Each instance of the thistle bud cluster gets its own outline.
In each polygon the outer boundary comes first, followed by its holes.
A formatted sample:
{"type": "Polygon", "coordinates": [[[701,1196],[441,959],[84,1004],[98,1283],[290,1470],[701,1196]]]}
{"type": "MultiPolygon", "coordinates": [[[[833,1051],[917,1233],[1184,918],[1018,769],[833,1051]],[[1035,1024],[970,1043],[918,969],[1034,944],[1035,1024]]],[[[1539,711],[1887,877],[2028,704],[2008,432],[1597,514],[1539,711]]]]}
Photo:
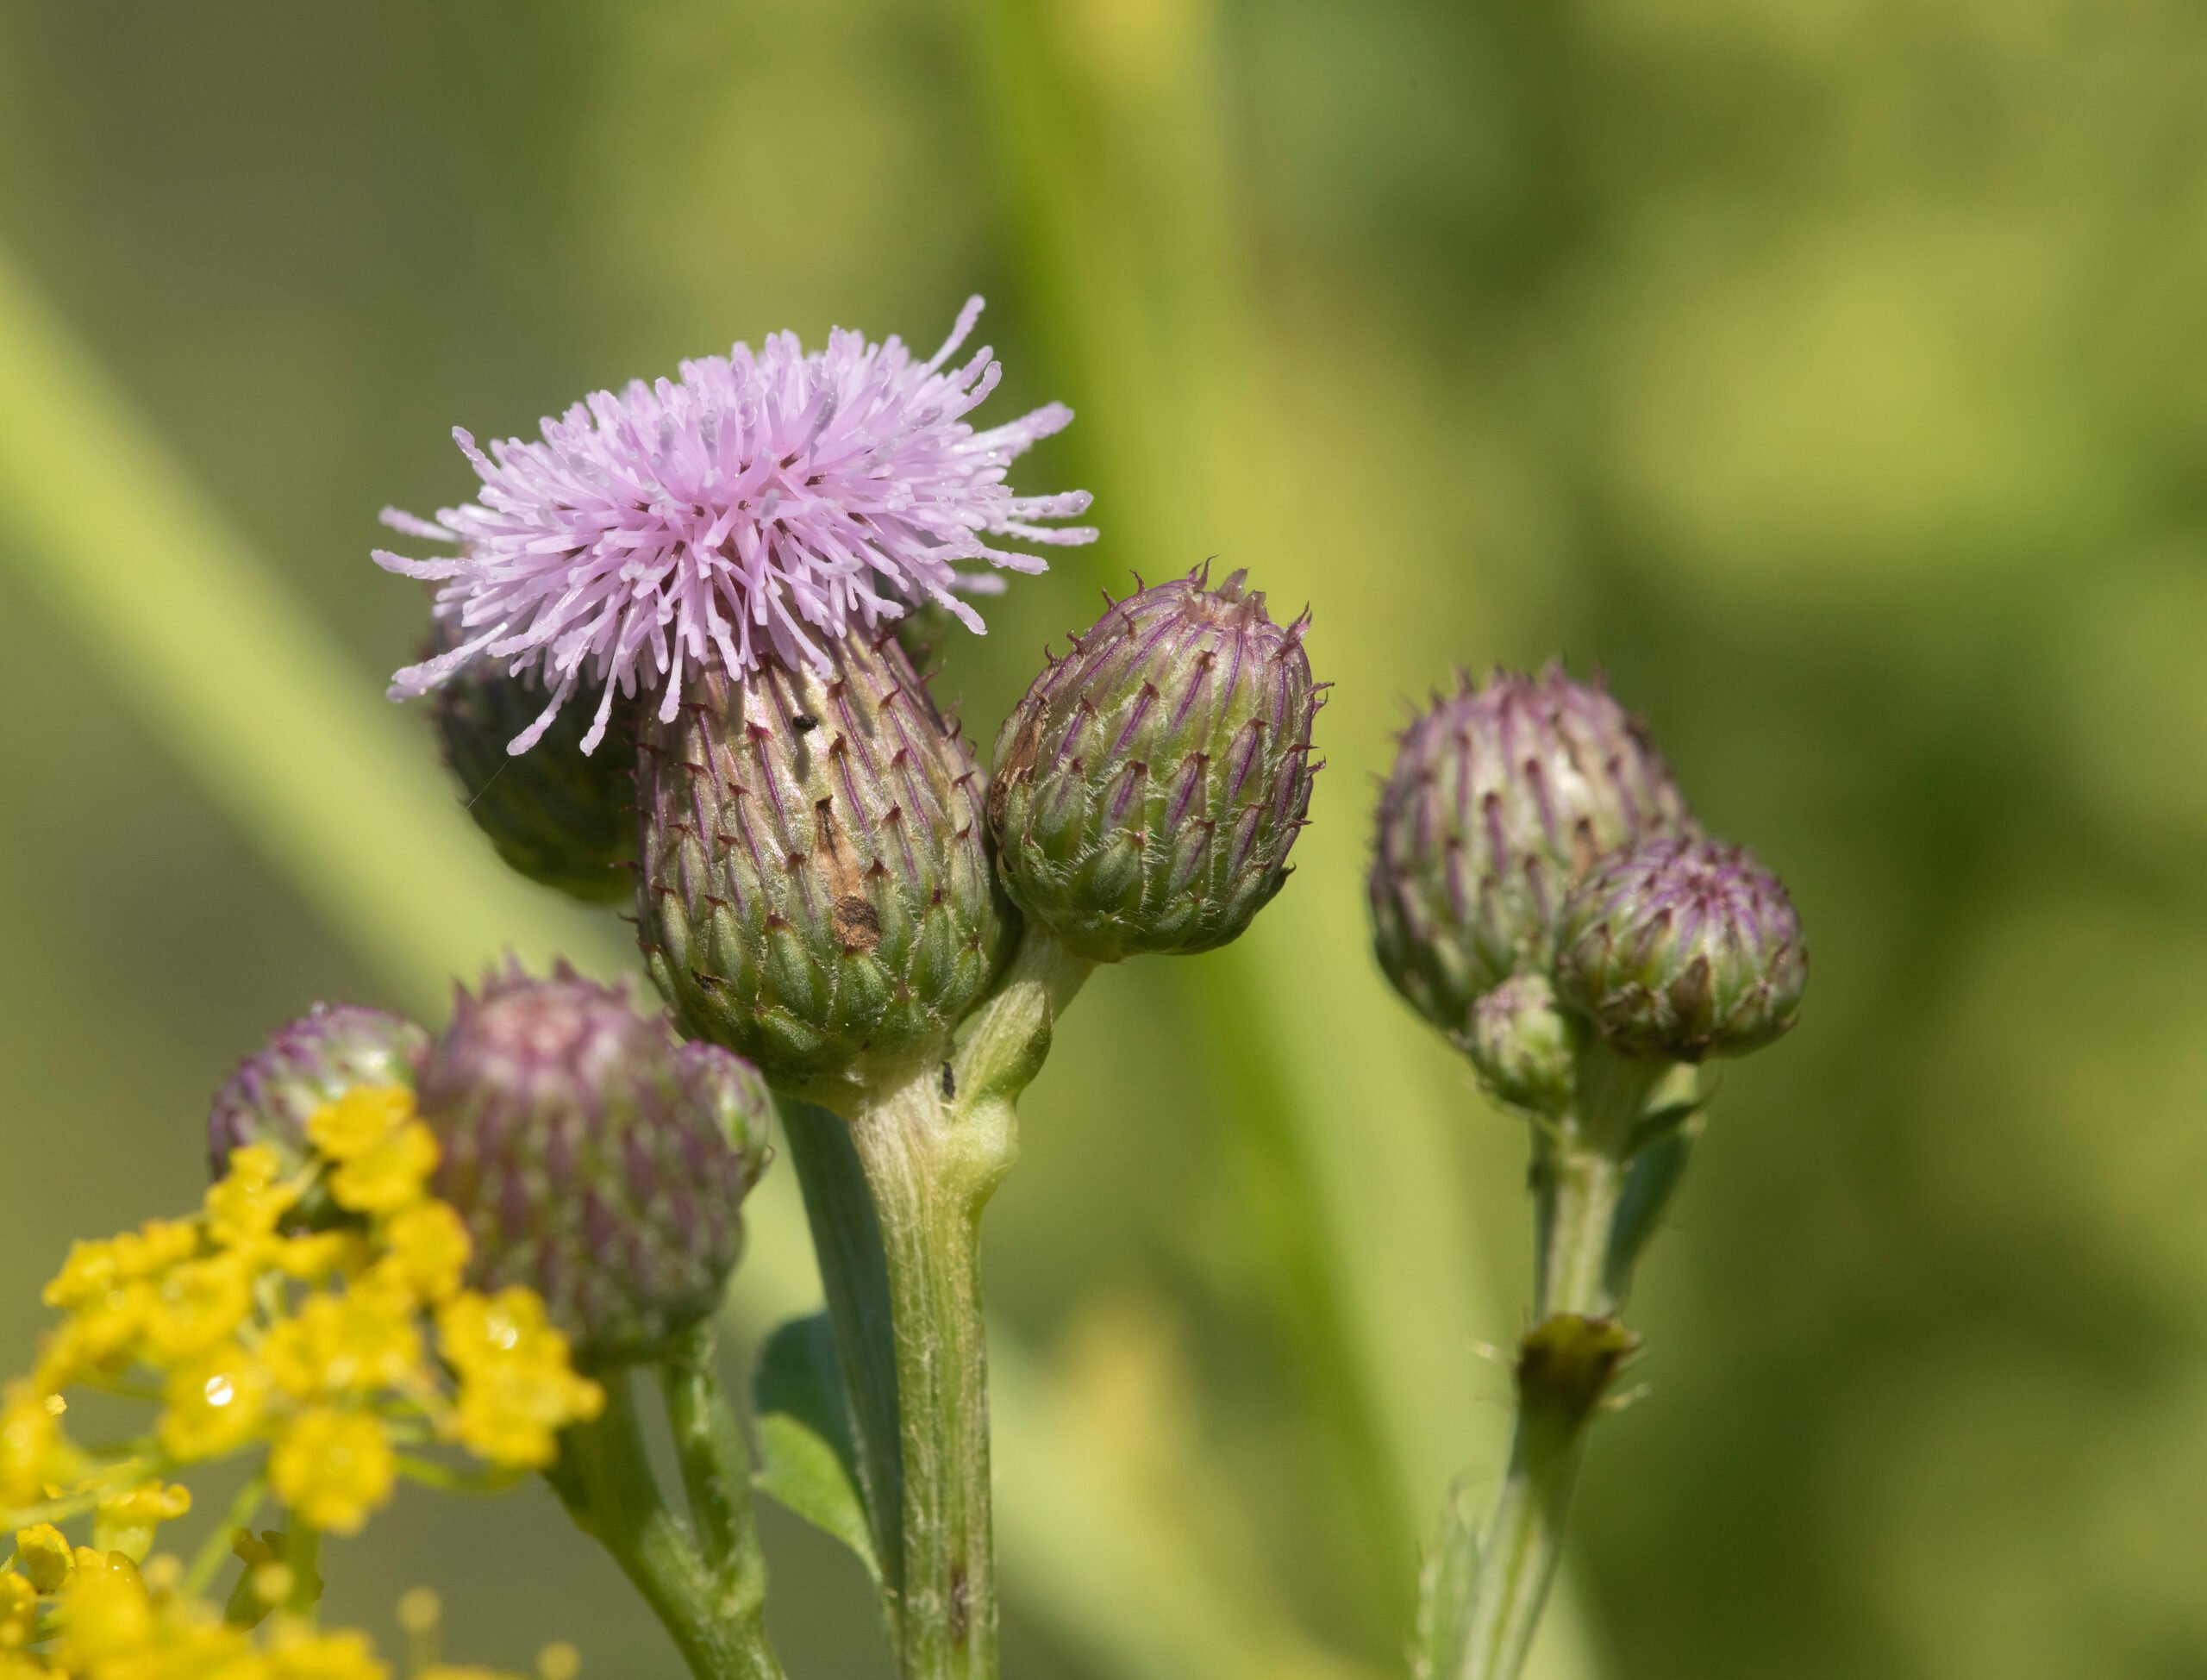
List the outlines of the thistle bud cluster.
{"type": "Polygon", "coordinates": [[[1580,684],[1554,665],[1535,677],[1503,671],[1437,701],[1407,729],[1380,802],[1369,891],[1380,966],[1406,999],[1465,1052],[1497,1100],[1540,1114],[1558,1114],[1571,1100],[1577,1044],[1591,1031],[1625,1056],[1682,1062],[1746,1052],[1791,1027],[1806,976],[1805,945],[1785,890],[1746,850],[1705,839],[1647,730],[1596,684],[1580,684]]]}
{"type": "Polygon", "coordinates": [[[716,671],[696,677],[669,721],[646,721],[639,746],[639,927],[647,968],[686,1032],[754,1059],[778,1088],[840,1107],[941,1061],[955,1027],[992,995],[1022,935],[1045,937],[1081,964],[1210,949],[1235,938],[1284,884],[1315,778],[1310,731],[1320,697],[1304,646],[1304,622],[1281,626],[1238,572],[1214,587],[1204,573],[1142,590],[1116,603],[1037,678],[1000,733],[992,784],[961,734],[936,708],[903,641],[888,634],[847,636],[814,661],[769,662],[741,684],[716,671]]]}

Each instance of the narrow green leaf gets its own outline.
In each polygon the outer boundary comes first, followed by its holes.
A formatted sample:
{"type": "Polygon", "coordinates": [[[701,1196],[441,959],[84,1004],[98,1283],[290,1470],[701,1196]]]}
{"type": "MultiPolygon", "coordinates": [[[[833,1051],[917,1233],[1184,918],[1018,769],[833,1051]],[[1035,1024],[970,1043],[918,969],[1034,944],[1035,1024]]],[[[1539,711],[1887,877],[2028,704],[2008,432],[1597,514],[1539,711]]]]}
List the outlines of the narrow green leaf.
{"type": "Polygon", "coordinates": [[[760,1447],[756,1485],[782,1505],[842,1542],[861,1558],[878,1584],[882,1575],[858,1475],[857,1453],[843,1390],[833,1327],[824,1312],[785,1322],[770,1334],[761,1350],[753,1379],[760,1447]]]}

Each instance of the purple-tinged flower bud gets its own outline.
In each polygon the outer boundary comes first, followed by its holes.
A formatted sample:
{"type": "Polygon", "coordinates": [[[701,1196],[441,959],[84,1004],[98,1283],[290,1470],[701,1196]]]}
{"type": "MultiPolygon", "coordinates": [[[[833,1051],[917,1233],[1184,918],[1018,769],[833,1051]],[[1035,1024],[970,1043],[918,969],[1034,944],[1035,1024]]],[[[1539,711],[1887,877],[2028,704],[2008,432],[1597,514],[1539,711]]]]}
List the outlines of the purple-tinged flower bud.
{"type": "Polygon", "coordinates": [[[941,717],[897,644],[885,634],[828,644],[827,671],[770,662],[740,685],[716,670],[697,678],[672,723],[647,720],[640,744],[640,934],[650,972],[686,1032],[750,1057],[778,1088],[833,1105],[941,1059],[953,1025],[982,999],[1008,952],[1009,919],[995,888],[981,809],[983,781],[968,746],[941,717]]]}
{"type": "Polygon", "coordinates": [[[1792,1027],[1808,975],[1807,953],[1797,915],[1784,887],[1747,849],[1707,840],[1670,836],[1648,842],[1610,860],[1579,887],[1565,913],[1556,984],[1565,1002],[1588,1015],[1611,1044],[1629,1053],[1693,1063],[1710,1056],[1741,1054],[1771,1042],[1792,1027]]]}
{"type": "Polygon", "coordinates": [[[1465,684],[1417,718],[1405,733],[1379,805],[1369,889],[1379,961],[1397,989],[1439,1029],[1462,1044],[1475,999],[1518,971],[1544,971],[1554,954],[1557,919],[1573,886],[1606,854],[1649,836],[1696,832],[1685,803],[1647,731],[1598,685],[1577,683],[1553,664],[1537,678],[1497,671],[1483,689],[1465,684]]]}
{"type": "Polygon", "coordinates": [[[519,1283],[537,1291],[584,1362],[605,1365],[649,1358],[716,1307],[742,1244],[741,1203],[765,1166],[771,1098],[755,1070],[714,1046],[678,1043],[665,1018],[639,1014],[624,991],[582,978],[563,965],[546,981],[512,970],[489,977],[478,995],[460,994],[453,1021],[422,1067],[419,1108],[441,1145],[434,1192],[460,1212],[472,1241],[468,1283],[488,1292],[519,1283]]]}
{"type": "Polygon", "coordinates": [[[217,1180],[226,1173],[231,1151],[255,1143],[273,1146],[288,1169],[303,1162],[310,1152],[306,1140],[306,1124],[316,1110],[355,1086],[414,1085],[430,1040],[424,1029],[394,1014],[360,1006],[316,1004],[309,1014],[283,1027],[241,1064],[214,1099],[207,1126],[210,1175],[217,1180]]]}
{"type": "Polygon", "coordinates": [[[1011,899],[1078,956],[1104,963],[1144,952],[1185,954],[1210,949],[1236,939],[1286,880],[1288,855],[1304,819],[1317,766],[1310,758],[1311,725],[1320,701],[1303,641],[1307,619],[1281,627],[1237,571],[1214,590],[1201,573],[1142,590],[1116,603],[1036,679],[1001,732],[989,805],[1003,881],[1011,899]]]}
{"type": "MultiPolygon", "coordinates": [[[[635,842],[634,734],[628,706],[616,699],[617,715],[595,753],[585,755],[580,743],[597,709],[596,701],[560,710],[531,752],[516,757],[507,748],[543,711],[547,697],[534,676],[509,676],[497,660],[479,659],[434,692],[432,715],[447,766],[457,782],[469,815],[510,866],[526,877],[589,902],[616,902],[632,895],[635,842]]],[[[441,622],[434,651],[450,651],[458,631],[441,622]]]]}
{"type": "Polygon", "coordinates": [[[1497,1102],[1540,1115],[1559,1115],[1569,1105],[1575,1089],[1574,1050],[1571,1028],[1558,1007],[1554,989],[1545,975],[1521,971],[1480,996],[1472,1008],[1470,1031],[1464,1046],[1484,1089],[1497,1102]]]}

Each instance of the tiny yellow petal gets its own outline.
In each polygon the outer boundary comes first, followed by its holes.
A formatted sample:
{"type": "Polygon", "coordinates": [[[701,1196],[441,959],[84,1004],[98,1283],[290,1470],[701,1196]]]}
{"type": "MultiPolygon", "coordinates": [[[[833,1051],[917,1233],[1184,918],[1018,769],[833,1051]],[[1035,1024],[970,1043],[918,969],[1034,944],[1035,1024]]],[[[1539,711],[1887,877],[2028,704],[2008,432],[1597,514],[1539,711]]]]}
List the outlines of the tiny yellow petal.
{"type": "Polygon", "coordinates": [[[390,1498],[396,1476],[395,1455],[381,1425],[367,1415],[316,1407],[302,1414],[284,1432],[268,1461],[271,1483],[278,1495],[303,1521],[318,1529],[348,1534],[359,1531],[371,1511],[390,1498]]]}
{"type": "Polygon", "coordinates": [[[340,1205],[353,1211],[376,1215],[392,1214],[422,1199],[424,1183],[436,1166],[440,1153],[433,1132],[420,1121],[410,1121],[371,1147],[344,1161],[329,1180],[331,1194],[340,1205]]]}
{"type": "Polygon", "coordinates": [[[272,1383],[269,1370],[242,1347],[232,1342],[209,1350],[173,1370],[164,1387],[164,1408],[156,1427],[162,1447],[181,1462],[216,1457],[244,1444],[256,1433],[265,1416],[272,1383]]]}
{"type": "Polygon", "coordinates": [[[40,1524],[17,1531],[16,1539],[17,1560],[23,1576],[40,1594],[57,1592],[74,1574],[74,1552],[64,1535],[51,1524],[40,1524]]]}
{"type": "Polygon", "coordinates": [[[447,1299],[458,1290],[472,1253],[472,1242],[459,1214],[445,1202],[426,1201],[399,1212],[390,1220],[383,1233],[391,1262],[410,1287],[425,1302],[435,1302],[447,1299]]]}
{"type": "Polygon", "coordinates": [[[316,1110],[307,1123],[307,1136],[319,1151],[332,1160],[341,1162],[354,1159],[384,1141],[394,1131],[411,1119],[416,1110],[412,1094],[402,1087],[390,1086],[359,1086],[316,1110]]]}

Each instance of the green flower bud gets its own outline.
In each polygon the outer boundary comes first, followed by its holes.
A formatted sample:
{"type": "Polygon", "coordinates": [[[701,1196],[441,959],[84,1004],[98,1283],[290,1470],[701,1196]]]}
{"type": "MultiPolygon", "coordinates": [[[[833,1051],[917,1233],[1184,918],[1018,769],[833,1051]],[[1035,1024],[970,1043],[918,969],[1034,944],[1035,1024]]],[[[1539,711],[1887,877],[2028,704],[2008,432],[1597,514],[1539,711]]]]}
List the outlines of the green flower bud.
{"type": "Polygon", "coordinates": [[[1552,665],[1537,678],[1497,671],[1483,689],[1466,684],[1416,719],[1405,734],[1380,802],[1369,888],[1378,959],[1394,986],[1434,1025],[1461,1043],[1477,997],[1518,971],[1545,971],[1554,952],[1558,917],[1574,884],[1610,852],[1648,836],[1696,832],[1684,800],[1642,723],[1625,713],[1598,684],[1581,684],[1552,665]]]}
{"type": "Polygon", "coordinates": [[[1497,1102],[1542,1115],[1558,1115],[1569,1104],[1575,1087],[1573,1038],[1546,976],[1522,971],[1481,995],[1472,1008],[1470,1031],[1463,1045],[1485,1090],[1497,1102]]]}
{"type": "Polygon", "coordinates": [[[441,1148],[433,1190],[460,1212],[473,1243],[468,1283],[488,1292],[519,1283],[537,1291],[585,1362],[605,1365],[649,1358],[716,1307],[741,1245],[741,1202],[764,1169],[772,1101],[757,1071],[715,1046],[678,1043],[665,1019],[639,1015],[623,991],[581,978],[563,965],[548,981],[512,971],[491,977],[475,996],[461,993],[453,1021],[424,1063],[419,1104],[441,1148]]]}
{"type": "Polygon", "coordinates": [[[1201,574],[1142,590],[1115,605],[1037,678],[1000,734],[989,808],[1007,892],[1078,956],[1103,963],[1143,952],[1191,953],[1235,940],[1286,880],[1288,854],[1304,819],[1317,766],[1310,759],[1311,724],[1319,702],[1303,641],[1305,620],[1282,628],[1266,614],[1263,592],[1245,592],[1240,571],[1213,590],[1201,574]]]}
{"type": "Polygon", "coordinates": [[[637,908],[648,970],[686,1031],[751,1058],[779,1088],[829,1103],[905,1077],[942,1056],[953,1026],[982,998],[1008,954],[1010,925],[995,886],[981,814],[982,778],[966,743],[945,725],[896,642],[885,634],[828,644],[829,670],[769,662],[739,686],[717,671],[697,676],[672,722],[647,721],[640,746],[640,800],[644,824],[637,908]]]}
{"type": "MultiPolygon", "coordinates": [[[[507,745],[535,723],[547,698],[534,678],[510,677],[495,660],[479,659],[434,690],[432,715],[447,764],[459,786],[469,815],[510,868],[529,879],[591,902],[618,902],[634,893],[630,871],[635,852],[634,740],[625,706],[616,695],[615,719],[594,753],[585,755],[580,744],[596,714],[596,696],[569,701],[535,745],[521,755],[510,754],[507,745]]],[[[440,627],[440,647],[450,641],[451,629],[440,627]]]]}
{"type": "Polygon", "coordinates": [[[1807,977],[1807,952],[1797,913],[1783,885],[1745,849],[1706,840],[1672,837],[1651,841],[1610,860],[1580,885],[1566,910],[1556,979],[1563,1001],[1589,1016],[1610,1043],[1628,1053],[1690,1062],[1748,1052],[1779,1038],[1793,1026],[1807,977]]]}
{"type": "Polygon", "coordinates": [[[411,1089],[430,1041],[424,1029],[392,1013],[359,1006],[316,1004],[310,1013],[278,1030],[260,1049],[245,1059],[215,1098],[207,1126],[210,1175],[218,1179],[226,1173],[231,1151],[255,1143],[273,1146],[289,1171],[303,1163],[309,1152],[305,1127],[315,1111],[356,1086],[401,1085],[411,1089]]]}

